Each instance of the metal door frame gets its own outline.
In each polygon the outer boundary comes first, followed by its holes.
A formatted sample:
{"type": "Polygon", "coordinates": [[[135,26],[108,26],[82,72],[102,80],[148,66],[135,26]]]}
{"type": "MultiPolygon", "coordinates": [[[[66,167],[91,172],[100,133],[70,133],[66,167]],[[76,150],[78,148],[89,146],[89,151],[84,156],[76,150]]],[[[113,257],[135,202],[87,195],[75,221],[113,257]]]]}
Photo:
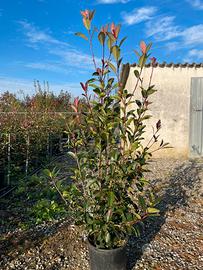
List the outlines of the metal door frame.
{"type": "Polygon", "coordinates": [[[189,155],[190,157],[199,158],[203,157],[203,77],[191,77],[190,90],[190,110],[189,137],[189,155]],[[201,91],[201,96],[194,95],[192,91],[198,91],[198,78],[200,83],[201,91]],[[198,128],[197,124],[199,123],[198,114],[195,114],[195,110],[196,112],[200,111],[202,112],[201,117],[201,126],[198,128]],[[196,151],[195,148],[191,145],[194,144],[194,143],[196,139],[197,146],[199,142],[200,150],[198,150],[198,147],[196,147],[196,151]],[[196,134],[195,131],[194,131],[196,127],[199,129],[199,132],[198,130],[196,134]],[[196,108],[194,108],[194,98],[195,100],[196,98],[195,103],[196,108]],[[200,136],[200,138],[197,137],[200,136]],[[196,86],[194,85],[197,84],[196,86]],[[199,100],[199,105],[198,103],[199,100]]]}

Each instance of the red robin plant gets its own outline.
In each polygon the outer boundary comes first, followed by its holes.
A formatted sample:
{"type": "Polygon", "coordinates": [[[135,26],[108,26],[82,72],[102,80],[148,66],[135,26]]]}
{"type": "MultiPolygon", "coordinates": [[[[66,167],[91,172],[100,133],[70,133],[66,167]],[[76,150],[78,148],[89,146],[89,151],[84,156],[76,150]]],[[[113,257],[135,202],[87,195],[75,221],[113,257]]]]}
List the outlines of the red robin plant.
{"type": "Polygon", "coordinates": [[[72,150],[69,154],[75,159],[77,165],[73,169],[72,181],[68,190],[64,192],[63,196],[68,201],[70,209],[75,218],[76,224],[83,225],[85,229],[91,244],[102,249],[113,249],[123,245],[129,235],[134,234],[139,234],[139,224],[149,217],[158,215],[159,211],[156,207],[158,201],[149,185],[149,180],[145,178],[148,162],[153,152],[167,147],[166,143],[160,142],[158,133],[161,127],[160,120],[155,126],[151,141],[147,142],[143,139],[148,119],[152,116],[147,112],[150,105],[150,96],[156,92],[155,86],[151,84],[151,77],[149,78],[150,82],[146,89],[142,85],[143,70],[147,61],[151,61],[153,70],[156,61],[155,57],[149,60],[151,44],[147,45],[143,40],[140,44],[140,50],[136,53],[138,57],[138,69],[134,71],[136,82],[133,89],[126,89],[126,80],[129,74],[130,64],[123,65],[121,53],[123,43],[126,38],[120,39],[120,25],[111,24],[110,29],[107,25],[97,29],[92,26],[94,11],[85,10],[81,12],[87,34],[81,33],[75,33],[89,43],[93,64],[95,69],[91,78],[85,82],[81,82],[84,97],[86,101],[84,109],[77,98],[72,106],[75,118],[73,125],[74,129],[69,129],[70,140],[69,145],[72,150]],[[102,56],[99,62],[95,56],[93,49],[93,39],[96,34],[102,49],[102,56]],[[141,100],[136,99],[135,94],[138,90],[141,94],[141,100]]]}

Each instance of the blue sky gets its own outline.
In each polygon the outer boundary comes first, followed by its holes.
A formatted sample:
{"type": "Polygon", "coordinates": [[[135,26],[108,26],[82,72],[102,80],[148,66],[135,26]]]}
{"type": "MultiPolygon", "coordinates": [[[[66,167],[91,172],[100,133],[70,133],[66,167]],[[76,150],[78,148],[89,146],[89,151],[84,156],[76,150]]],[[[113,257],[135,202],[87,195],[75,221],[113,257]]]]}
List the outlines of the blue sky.
{"type": "MultiPolygon", "coordinates": [[[[91,76],[92,66],[90,54],[88,48],[87,43],[73,34],[76,32],[85,32],[81,19],[80,10],[89,9],[96,9],[96,15],[93,22],[97,26],[107,23],[113,22],[122,24],[121,36],[129,36],[123,48],[124,62],[136,62],[136,57],[132,49],[137,49],[141,40],[148,42],[153,42],[153,48],[152,53],[157,59],[160,62],[164,61],[169,62],[203,62],[203,0],[181,0],[177,1],[171,0],[103,0],[88,1],[82,0],[0,0],[0,92],[7,90],[13,91],[24,90],[26,94],[33,92],[33,79],[49,81],[51,90],[58,92],[60,89],[69,90],[75,97],[81,93],[79,82],[84,81],[91,76]]],[[[99,57],[99,47],[95,46],[96,56],[99,57]]]]}

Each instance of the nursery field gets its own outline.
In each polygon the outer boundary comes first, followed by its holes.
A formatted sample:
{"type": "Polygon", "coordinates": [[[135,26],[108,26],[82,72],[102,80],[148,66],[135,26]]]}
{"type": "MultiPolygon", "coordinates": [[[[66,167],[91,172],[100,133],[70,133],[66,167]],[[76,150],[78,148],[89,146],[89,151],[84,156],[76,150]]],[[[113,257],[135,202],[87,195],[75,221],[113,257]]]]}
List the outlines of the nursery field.
{"type": "Polygon", "coordinates": [[[36,93],[31,96],[25,95],[23,99],[18,98],[16,95],[6,92],[0,95],[0,187],[1,191],[7,186],[12,186],[17,185],[19,180],[26,177],[30,174],[42,167],[55,156],[59,155],[63,150],[64,143],[67,141],[66,135],[63,133],[66,129],[66,125],[70,123],[72,117],[70,112],[71,102],[71,97],[69,93],[61,91],[58,95],[55,95],[47,89],[42,89],[38,82],[36,85],[36,93]]]}
{"type": "MultiPolygon", "coordinates": [[[[133,237],[129,239],[128,248],[128,269],[152,269],[156,270],[165,269],[183,270],[187,269],[198,270],[202,269],[203,265],[202,249],[203,245],[203,219],[202,215],[203,199],[203,165],[202,161],[191,161],[167,159],[157,159],[152,161],[150,165],[151,171],[148,175],[151,179],[156,191],[162,198],[160,205],[161,213],[160,217],[155,220],[148,220],[144,225],[143,231],[140,237],[133,237]]],[[[18,269],[41,269],[52,270],[50,269],[88,270],[88,254],[84,240],[81,236],[80,228],[73,226],[70,218],[63,213],[52,221],[46,222],[27,228],[28,211],[31,200],[27,196],[27,190],[22,190],[14,193],[1,200],[0,207],[1,222],[0,231],[0,248],[1,252],[0,256],[1,260],[0,267],[3,270],[18,269]]],[[[60,167],[60,179],[70,174],[69,167],[73,161],[65,155],[50,165],[50,169],[55,166],[60,167]]],[[[32,192],[37,191],[36,186],[33,185],[32,192]]]]}

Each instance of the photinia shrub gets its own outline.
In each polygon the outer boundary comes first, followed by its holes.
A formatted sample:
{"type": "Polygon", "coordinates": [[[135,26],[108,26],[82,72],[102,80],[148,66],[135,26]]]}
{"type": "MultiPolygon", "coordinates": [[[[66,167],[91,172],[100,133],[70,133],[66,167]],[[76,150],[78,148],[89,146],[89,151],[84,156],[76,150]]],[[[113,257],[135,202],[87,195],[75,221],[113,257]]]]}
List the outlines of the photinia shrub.
{"type": "Polygon", "coordinates": [[[98,248],[109,249],[121,246],[130,234],[139,234],[138,225],[148,217],[158,215],[159,211],[156,207],[157,199],[149,186],[149,182],[144,175],[147,170],[147,164],[153,152],[167,147],[167,143],[158,142],[158,133],[161,127],[161,122],[157,121],[151,140],[147,143],[144,139],[144,134],[148,119],[152,116],[148,112],[150,96],[157,91],[152,83],[152,73],[149,79],[149,84],[147,88],[143,88],[143,70],[147,61],[151,61],[152,71],[156,61],[154,57],[149,59],[151,44],[147,45],[143,40],[140,44],[140,51],[135,53],[138,57],[138,69],[134,71],[136,83],[133,89],[126,89],[125,85],[130,68],[130,64],[122,65],[121,49],[126,38],[120,39],[120,25],[113,24],[104,26],[99,30],[91,25],[95,11],[86,10],[81,12],[83,23],[88,34],[78,33],[75,34],[89,42],[92,59],[95,70],[90,79],[81,83],[83,95],[86,100],[85,109],[80,102],[79,98],[75,99],[72,108],[75,116],[71,127],[68,131],[69,137],[69,147],[73,150],[69,153],[75,160],[77,166],[73,168],[72,182],[67,190],[62,195],[67,201],[76,223],[84,226],[90,242],[98,248]],[[102,48],[102,56],[100,62],[96,59],[93,48],[95,34],[102,48]],[[135,98],[136,91],[140,91],[142,98],[139,100],[135,98]]]}

